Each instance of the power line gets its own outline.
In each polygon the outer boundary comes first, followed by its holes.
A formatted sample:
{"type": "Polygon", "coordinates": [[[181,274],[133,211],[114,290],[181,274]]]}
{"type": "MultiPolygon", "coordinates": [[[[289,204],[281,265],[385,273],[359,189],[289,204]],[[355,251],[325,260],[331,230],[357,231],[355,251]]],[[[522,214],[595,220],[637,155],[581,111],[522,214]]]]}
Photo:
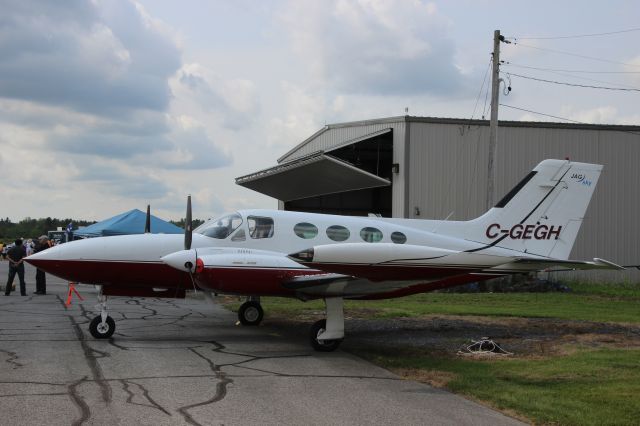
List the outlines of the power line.
{"type": "Polygon", "coordinates": [[[634,89],[638,89],[637,87],[626,84],[608,81],[599,80],[575,75],[558,72],[550,70],[544,70],[544,72],[565,77],[578,79],[588,81],[607,84],[620,87],[624,87],[634,89]]]}
{"type": "Polygon", "coordinates": [[[537,70],[545,71],[562,72],[576,73],[597,74],[640,74],[640,71],[604,71],[582,70],[558,69],[553,68],[549,68],[535,67],[516,64],[509,62],[504,61],[502,65],[507,65],[513,67],[523,68],[537,70]]]}
{"type": "MultiPolygon", "coordinates": [[[[477,96],[472,115],[471,114],[471,119],[473,119],[475,115],[476,110],[483,90],[485,85],[488,74],[491,67],[492,62],[491,58],[490,58],[488,66],[485,72],[482,84],[477,96]]],[[[484,114],[484,109],[483,112],[484,114]]]]}
{"type": "Polygon", "coordinates": [[[589,124],[591,123],[586,123],[566,118],[556,116],[548,114],[538,112],[526,109],[513,106],[500,103],[499,105],[505,107],[513,109],[531,113],[539,115],[548,117],[562,120],[581,124],[589,124]]]}
{"type": "Polygon", "coordinates": [[[515,37],[506,37],[507,39],[518,40],[533,40],[556,39],[569,39],[576,38],[593,37],[613,35],[618,34],[631,32],[640,31],[640,27],[634,28],[623,30],[608,32],[599,33],[583,34],[578,35],[556,36],[537,36],[515,37]]]}
{"type": "Polygon", "coordinates": [[[512,73],[509,73],[509,75],[532,80],[549,83],[576,87],[608,90],[619,91],[627,91],[640,92],[640,89],[636,88],[617,88],[613,87],[601,86],[586,85],[564,82],[542,79],[539,78],[512,73]]]}
{"type": "MultiPolygon", "coordinates": [[[[558,119],[579,124],[594,125],[593,123],[588,123],[557,116],[552,115],[539,112],[509,105],[504,104],[500,103],[499,105],[505,107],[517,110],[534,114],[547,117],[558,119]]],[[[612,129],[613,131],[617,131],[631,134],[640,136],[640,133],[627,130],[612,129]]]]}
{"type": "Polygon", "coordinates": [[[544,51],[576,57],[602,62],[628,66],[636,68],[640,68],[640,65],[625,63],[617,61],[599,58],[584,55],[576,54],[575,53],[550,49],[529,45],[516,42],[513,42],[513,45],[515,45],[529,48],[544,51]]]}

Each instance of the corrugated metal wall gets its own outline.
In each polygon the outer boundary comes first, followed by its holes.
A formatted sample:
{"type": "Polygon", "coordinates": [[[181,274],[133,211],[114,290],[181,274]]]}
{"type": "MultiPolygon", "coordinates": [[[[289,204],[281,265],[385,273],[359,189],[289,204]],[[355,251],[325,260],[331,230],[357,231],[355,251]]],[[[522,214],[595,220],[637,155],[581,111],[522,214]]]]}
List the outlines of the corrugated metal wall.
{"type": "MultiPolygon", "coordinates": [[[[515,127],[501,126],[498,133],[496,197],[500,198],[540,161],[546,158],[569,158],[575,161],[603,164],[604,169],[572,253],[572,258],[579,259],[604,258],[620,264],[640,264],[640,198],[637,187],[640,182],[640,135],[627,132],[608,130],[532,127],[515,127]]],[[[467,220],[482,214],[486,209],[488,126],[410,122],[409,217],[443,219],[451,214],[450,219],[467,220]],[[420,211],[420,216],[415,215],[416,206],[420,211]]],[[[640,281],[640,271],[635,270],[628,272],[557,273],[556,278],[597,279],[612,281],[640,281]]]]}

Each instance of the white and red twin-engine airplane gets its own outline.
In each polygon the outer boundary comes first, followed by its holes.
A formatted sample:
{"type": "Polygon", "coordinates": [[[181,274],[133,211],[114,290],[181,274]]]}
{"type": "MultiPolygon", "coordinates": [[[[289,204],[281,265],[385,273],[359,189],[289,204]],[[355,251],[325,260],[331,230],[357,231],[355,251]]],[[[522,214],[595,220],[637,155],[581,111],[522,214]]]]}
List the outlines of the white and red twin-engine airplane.
{"type": "Polygon", "coordinates": [[[95,338],[108,338],[114,333],[115,323],[107,314],[106,296],[184,297],[186,290],[196,286],[207,294],[217,293],[249,296],[238,312],[239,320],[246,325],[258,325],[264,314],[259,301],[259,296],[285,296],[305,300],[323,298],[326,305],[326,320],[315,322],[310,331],[311,346],[320,351],[333,351],[344,338],[343,299],[374,299],[393,298],[513,274],[552,269],[623,269],[618,265],[599,259],[588,261],[567,261],[603,166],[559,160],[545,160],[540,163],[493,208],[483,215],[471,221],[448,221],[344,216],[268,210],[244,210],[205,223],[190,233],[191,209],[189,199],[184,244],[181,236],[156,234],[105,237],[75,241],[29,256],[26,261],[47,272],[70,281],[100,286],[101,313],[91,322],[90,331],[95,338]]]}

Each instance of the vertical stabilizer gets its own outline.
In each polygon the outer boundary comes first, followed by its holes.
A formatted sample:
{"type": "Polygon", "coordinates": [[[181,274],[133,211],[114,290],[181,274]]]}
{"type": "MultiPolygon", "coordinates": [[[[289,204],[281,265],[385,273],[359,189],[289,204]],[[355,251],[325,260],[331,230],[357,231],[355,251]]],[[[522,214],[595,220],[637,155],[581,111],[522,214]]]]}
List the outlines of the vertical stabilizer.
{"type": "Polygon", "coordinates": [[[545,160],[540,163],[494,207],[479,218],[466,222],[463,230],[464,238],[482,243],[487,247],[492,246],[506,248],[528,253],[562,259],[568,259],[600,175],[602,169],[602,165],[572,162],[565,160],[545,160]]]}

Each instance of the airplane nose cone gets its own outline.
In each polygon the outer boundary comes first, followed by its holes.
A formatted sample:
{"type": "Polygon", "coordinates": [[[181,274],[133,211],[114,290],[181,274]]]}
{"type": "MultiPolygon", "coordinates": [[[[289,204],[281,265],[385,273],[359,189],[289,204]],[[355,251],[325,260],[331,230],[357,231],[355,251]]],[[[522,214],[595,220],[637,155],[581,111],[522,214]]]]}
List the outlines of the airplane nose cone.
{"type": "Polygon", "coordinates": [[[172,253],[161,258],[162,262],[176,269],[187,272],[191,273],[195,272],[197,255],[195,250],[184,250],[172,253]]]}
{"type": "Polygon", "coordinates": [[[312,248],[291,254],[288,257],[295,261],[300,263],[304,263],[313,262],[314,256],[314,250],[315,249],[312,248]]]}

